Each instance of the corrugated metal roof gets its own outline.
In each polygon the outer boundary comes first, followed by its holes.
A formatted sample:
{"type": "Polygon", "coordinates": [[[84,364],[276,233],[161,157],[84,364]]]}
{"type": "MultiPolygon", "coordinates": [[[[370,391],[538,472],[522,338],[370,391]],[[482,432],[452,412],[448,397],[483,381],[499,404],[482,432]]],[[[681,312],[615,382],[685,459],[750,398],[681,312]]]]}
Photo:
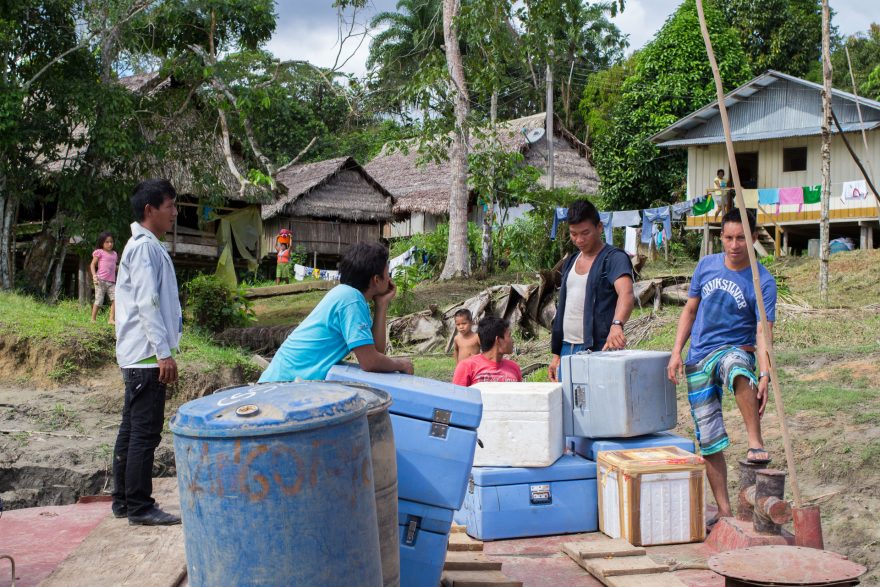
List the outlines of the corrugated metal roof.
{"type": "MultiPolygon", "coordinates": [[[[821,87],[817,84],[771,70],[729,93],[725,98],[733,137],[735,141],[756,140],[818,134],[816,130],[822,123],[821,87]]],[[[651,140],[665,147],[719,143],[724,141],[717,101],[685,117],[653,136],[651,140]]],[[[862,106],[862,115],[868,128],[874,128],[880,121],[880,103],[837,90],[833,90],[833,106],[840,123],[849,131],[848,125],[859,125],[856,101],[862,106]]]]}
{"type": "MultiPolygon", "coordinates": [[[[783,138],[805,136],[816,136],[821,134],[821,127],[811,127],[807,128],[762,132],[750,134],[732,134],[732,142],[738,142],[767,140],[783,138]]],[[[716,144],[723,143],[725,140],[723,135],[718,136],[679,139],[658,143],[659,147],[677,147],[716,144]]],[[[872,121],[863,123],[840,123],[845,132],[856,132],[862,130],[872,130],[880,127],[880,121],[872,121]]],[[[837,134],[837,128],[832,126],[832,134],[837,134]]]]}

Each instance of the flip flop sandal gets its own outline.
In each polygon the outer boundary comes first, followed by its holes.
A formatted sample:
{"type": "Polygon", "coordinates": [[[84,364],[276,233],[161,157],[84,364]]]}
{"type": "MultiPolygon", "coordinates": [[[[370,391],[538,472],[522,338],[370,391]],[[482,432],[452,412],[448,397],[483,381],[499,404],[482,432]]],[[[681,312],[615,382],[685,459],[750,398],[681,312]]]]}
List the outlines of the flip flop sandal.
{"type": "Polygon", "coordinates": [[[763,447],[756,448],[749,448],[747,452],[747,462],[758,465],[770,463],[771,458],[761,459],[755,459],[750,457],[754,453],[758,453],[763,452],[769,454],[763,447]]]}
{"type": "Polygon", "coordinates": [[[716,515],[706,521],[706,535],[708,536],[712,531],[719,521],[720,521],[721,517],[716,515]]]}

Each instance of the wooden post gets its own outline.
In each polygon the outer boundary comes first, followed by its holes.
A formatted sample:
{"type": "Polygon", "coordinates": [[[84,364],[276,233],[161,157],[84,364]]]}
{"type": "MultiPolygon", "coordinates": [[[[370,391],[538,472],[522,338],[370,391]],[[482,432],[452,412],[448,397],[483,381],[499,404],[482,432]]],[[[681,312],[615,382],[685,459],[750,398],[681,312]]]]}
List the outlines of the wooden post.
{"type": "Polygon", "coordinates": [[[864,250],[868,248],[868,232],[869,228],[866,222],[859,221],[860,235],[860,242],[859,249],[864,250]]]}
{"type": "Polygon", "coordinates": [[[822,101],[823,107],[821,153],[822,187],[820,213],[819,278],[819,287],[820,299],[823,304],[827,304],[828,296],[830,244],[830,222],[829,218],[831,181],[831,135],[832,113],[832,65],[830,59],[830,12],[827,0],[822,0],[822,48],[823,82],[822,101]]]}
{"type": "Polygon", "coordinates": [[[88,305],[92,298],[92,282],[89,269],[89,262],[84,258],[80,257],[77,274],[78,284],[78,302],[82,305],[88,305]]]}
{"type": "MultiPolygon", "coordinates": [[[[776,367],[776,359],[760,283],[760,276],[752,236],[749,230],[744,230],[753,283],[760,321],[760,335],[769,360],[770,370],[770,385],[774,394],[774,402],[781,428],[785,451],[786,460],[790,477],[794,504],[796,508],[801,508],[802,502],[795,466],[793,450],[787,424],[781,388],[776,367]]],[[[729,120],[720,72],[715,57],[706,23],[702,0],[696,0],[699,22],[715,83],[719,111],[725,138],[725,142],[735,191],[736,205],[739,210],[743,227],[749,227],[746,208],[736,161],[729,120]]],[[[822,0],[824,5],[827,11],[827,0],[822,0]]]]}
{"type": "Polygon", "coordinates": [[[780,227],[776,225],[775,229],[774,248],[774,256],[778,258],[782,253],[781,240],[780,227]]]}
{"type": "Polygon", "coordinates": [[[787,256],[790,254],[789,243],[789,230],[788,232],[787,230],[783,232],[783,250],[787,256]]]}
{"type": "Polygon", "coordinates": [[[704,224],[703,233],[700,254],[701,258],[709,254],[710,245],[711,237],[708,221],[704,224]]]}

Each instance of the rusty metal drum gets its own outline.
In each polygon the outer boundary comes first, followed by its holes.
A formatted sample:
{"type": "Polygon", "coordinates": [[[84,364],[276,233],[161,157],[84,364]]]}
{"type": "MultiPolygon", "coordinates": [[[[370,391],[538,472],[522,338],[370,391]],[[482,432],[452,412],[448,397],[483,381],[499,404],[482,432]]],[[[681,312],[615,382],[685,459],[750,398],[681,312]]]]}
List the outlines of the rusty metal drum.
{"type": "Polygon", "coordinates": [[[324,383],[303,382],[254,385],[230,389],[183,404],[171,421],[181,504],[189,584],[195,586],[234,585],[286,586],[290,585],[321,586],[383,585],[366,402],[350,387],[324,383]]]}
{"type": "MultiPolygon", "coordinates": [[[[370,432],[371,454],[382,566],[383,582],[384,587],[398,587],[400,583],[400,559],[396,454],[392,424],[388,410],[393,400],[389,393],[363,384],[353,383],[344,384],[357,390],[359,395],[367,404],[367,416],[370,432]]],[[[338,385],[333,382],[326,385],[338,385]]]]}

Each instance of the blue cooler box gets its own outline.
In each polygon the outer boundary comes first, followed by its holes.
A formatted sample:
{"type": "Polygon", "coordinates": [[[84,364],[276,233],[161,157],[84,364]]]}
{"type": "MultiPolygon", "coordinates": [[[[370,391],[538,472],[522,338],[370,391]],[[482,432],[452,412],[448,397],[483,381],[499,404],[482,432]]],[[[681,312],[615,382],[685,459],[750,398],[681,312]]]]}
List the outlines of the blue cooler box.
{"type": "Polygon", "coordinates": [[[463,515],[468,535],[481,540],[490,540],[596,531],[598,527],[596,464],[576,455],[564,455],[549,467],[537,468],[475,467],[462,510],[455,515],[458,520],[463,515]]]}
{"type": "Polygon", "coordinates": [[[327,380],[363,383],[390,393],[393,399],[389,409],[394,433],[397,461],[399,498],[453,510],[461,508],[468,485],[468,478],[473,462],[477,439],[476,431],[482,416],[482,401],[478,390],[405,374],[369,373],[350,365],[335,365],[329,372],[327,380]]]}
{"type": "Polygon", "coordinates": [[[453,514],[451,510],[399,499],[398,504],[398,513],[400,536],[400,573],[401,585],[407,587],[437,587],[440,583],[442,571],[444,566],[447,549],[448,536],[451,526],[453,514]]]}
{"type": "Polygon", "coordinates": [[[693,440],[676,435],[670,431],[628,438],[596,439],[577,437],[567,437],[566,444],[578,454],[592,461],[596,461],[600,451],[608,451],[641,448],[649,448],[665,446],[673,446],[689,452],[695,453],[695,446],[693,440]]]}

